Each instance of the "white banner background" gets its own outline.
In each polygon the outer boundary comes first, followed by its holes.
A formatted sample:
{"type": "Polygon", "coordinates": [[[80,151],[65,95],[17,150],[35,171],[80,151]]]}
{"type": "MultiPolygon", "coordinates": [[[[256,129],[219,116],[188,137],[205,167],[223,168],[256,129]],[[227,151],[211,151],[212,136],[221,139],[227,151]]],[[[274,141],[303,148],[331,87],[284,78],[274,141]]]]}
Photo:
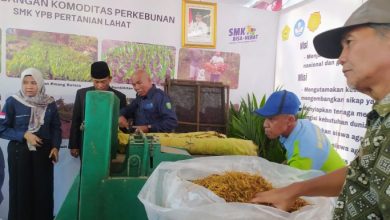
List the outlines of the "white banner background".
{"type": "Polygon", "coordinates": [[[337,60],[326,59],[318,56],[313,45],[313,38],[318,34],[329,29],[342,26],[351,13],[362,4],[362,1],[346,0],[332,1],[320,0],[303,2],[283,12],[280,18],[279,25],[276,70],[276,86],[283,85],[286,89],[294,91],[301,99],[302,103],[310,108],[311,120],[321,128],[328,136],[342,157],[349,162],[353,159],[360,143],[360,139],[364,133],[365,128],[355,126],[365,124],[365,114],[370,111],[372,104],[371,98],[358,92],[352,91],[347,87],[345,78],[341,70],[341,65],[337,65],[337,60]],[[308,27],[309,19],[312,13],[320,13],[320,23],[318,28],[314,32],[310,31],[308,27]],[[305,23],[303,33],[299,36],[294,33],[296,24],[301,18],[305,23]],[[286,25],[291,28],[290,34],[287,40],[283,41],[281,36],[282,32],[286,25]],[[356,103],[358,101],[362,103],[356,103]]]}

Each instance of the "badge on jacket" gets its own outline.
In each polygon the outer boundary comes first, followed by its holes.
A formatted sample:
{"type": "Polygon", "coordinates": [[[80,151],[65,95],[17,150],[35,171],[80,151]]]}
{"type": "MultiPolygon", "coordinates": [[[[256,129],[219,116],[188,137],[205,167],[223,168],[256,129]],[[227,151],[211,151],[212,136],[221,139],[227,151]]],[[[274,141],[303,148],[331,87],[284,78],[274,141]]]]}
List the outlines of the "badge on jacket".
{"type": "Polygon", "coordinates": [[[144,109],[145,109],[149,110],[153,108],[153,103],[151,102],[149,103],[145,103],[144,105],[144,109]]]}
{"type": "Polygon", "coordinates": [[[170,102],[168,102],[164,105],[166,105],[166,108],[170,110],[172,107],[170,102]]]}

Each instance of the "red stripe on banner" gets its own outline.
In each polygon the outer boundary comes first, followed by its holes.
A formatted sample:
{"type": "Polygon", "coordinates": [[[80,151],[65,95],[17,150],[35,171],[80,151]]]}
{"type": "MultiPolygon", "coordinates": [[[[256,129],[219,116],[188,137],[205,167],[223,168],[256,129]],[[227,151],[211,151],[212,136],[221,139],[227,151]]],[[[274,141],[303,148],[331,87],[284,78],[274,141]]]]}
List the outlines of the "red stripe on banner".
{"type": "Polygon", "coordinates": [[[0,112],[0,119],[5,119],[6,114],[4,113],[6,112],[0,112]]]}

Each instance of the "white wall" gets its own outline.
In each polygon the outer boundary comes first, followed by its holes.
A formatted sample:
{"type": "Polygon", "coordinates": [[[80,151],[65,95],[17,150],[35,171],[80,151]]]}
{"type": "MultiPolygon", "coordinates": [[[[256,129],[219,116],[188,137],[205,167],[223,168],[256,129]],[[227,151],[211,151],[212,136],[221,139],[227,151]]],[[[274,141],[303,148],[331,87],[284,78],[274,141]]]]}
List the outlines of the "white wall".
{"type": "Polygon", "coordinates": [[[273,91],[276,51],[275,52],[276,42],[277,24],[279,13],[256,9],[238,8],[235,5],[221,4],[218,11],[218,28],[217,49],[230,52],[238,52],[240,55],[240,67],[239,86],[237,90],[231,90],[231,101],[236,104],[249,93],[253,93],[260,99],[264,94],[268,94],[273,91]],[[230,28],[239,28],[248,26],[249,25],[256,29],[256,33],[258,37],[256,41],[243,43],[232,43],[232,37],[227,35],[230,28]]]}

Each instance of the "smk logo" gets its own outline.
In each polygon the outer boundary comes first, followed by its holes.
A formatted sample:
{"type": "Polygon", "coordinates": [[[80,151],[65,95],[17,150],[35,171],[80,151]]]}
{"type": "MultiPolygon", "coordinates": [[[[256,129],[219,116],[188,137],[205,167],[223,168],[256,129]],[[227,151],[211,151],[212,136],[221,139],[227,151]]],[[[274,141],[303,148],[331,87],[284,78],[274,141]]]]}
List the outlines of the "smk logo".
{"type": "Polygon", "coordinates": [[[227,36],[231,37],[231,42],[229,43],[235,43],[252,42],[257,40],[258,38],[258,34],[256,34],[256,28],[255,28],[250,25],[249,25],[245,27],[234,28],[230,28],[229,31],[229,35],[227,36]]]}
{"type": "Polygon", "coordinates": [[[301,36],[303,34],[305,27],[305,22],[301,19],[297,21],[294,27],[294,35],[297,37],[301,36]]]}

